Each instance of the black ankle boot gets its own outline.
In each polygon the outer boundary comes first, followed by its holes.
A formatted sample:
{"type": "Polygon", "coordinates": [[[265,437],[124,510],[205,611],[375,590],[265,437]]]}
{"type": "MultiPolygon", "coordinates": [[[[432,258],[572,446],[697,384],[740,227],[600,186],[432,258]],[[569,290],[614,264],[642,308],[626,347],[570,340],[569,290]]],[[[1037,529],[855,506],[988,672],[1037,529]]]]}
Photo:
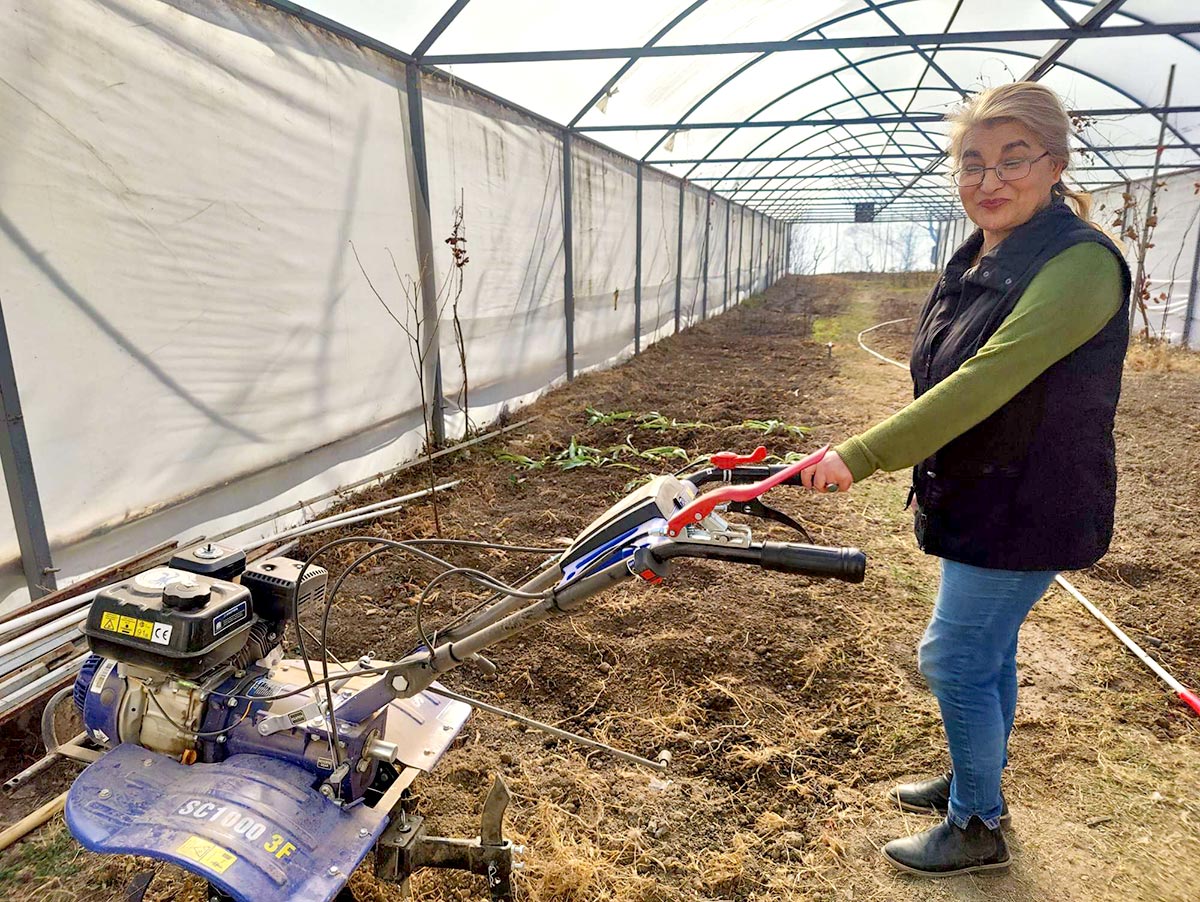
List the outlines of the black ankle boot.
{"type": "MultiPolygon", "coordinates": [[[[925,781],[898,785],[891,790],[889,796],[902,810],[924,814],[934,814],[945,817],[948,811],[952,773],[948,773],[925,781]]],[[[1007,825],[1012,819],[1006,802],[1002,797],[1002,810],[1000,818],[1002,824],[1007,825]]]]}
{"type": "Polygon", "coordinates": [[[891,841],[882,850],[883,854],[893,866],[906,872],[926,877],[944,877],[981,871],[1008,868],[1011,860],[1001,827],[991,831],[978,817],[972,816],[965,829],[960,828],[948,819],[938,826],[919,834],[891,841]]]}

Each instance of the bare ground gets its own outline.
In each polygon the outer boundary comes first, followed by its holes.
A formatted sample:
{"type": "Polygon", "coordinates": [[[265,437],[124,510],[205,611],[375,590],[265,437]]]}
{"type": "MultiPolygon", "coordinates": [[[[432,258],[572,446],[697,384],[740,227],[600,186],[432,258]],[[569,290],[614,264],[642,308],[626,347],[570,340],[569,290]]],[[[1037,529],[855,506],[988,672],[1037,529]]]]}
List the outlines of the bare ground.
{"type": "MultiPolygon", "coordinates": [[[[519,897],[530,900],[1080,900],[1187,900],[1200,898],[1200,729],[1194,718],[1065,593],[1053,588],[1027,621],[1019,655],[1022,691],[1006,789],[1013,811],[1014,868],[1007,875],[924,882],[893,873],[877,853],[886,840],[930,824],[887,805],[883,793],[894,780],[937,771],[947,761],[936,708],[915,668],[915,645],[930,611],[936,563],[916,550],[903,504],[908,480],[900,473],[876,475],[842,497],[777,490],[773,502],[804,519],[820,543],[859,545],[872,559],[865,584],[851,586],[707,564],[682,565],[663,587],[623,586],[575,617],[539,628],[492,655],[502,670],[494,682],[465,671],[447,681],[456,688],[651,757],[666,748],[674,757],[666,780],[484,715],[474,721],[434,775],[417,784],[421,811],[443,835],[472,835],[491,773],[502,773],[515,795],[508,822],[514,838],[528,846],[519,897]]],[[[790,279],[761,298],[654,347],[620,369],[583,376],[530,408],[537,419],[505,448],[536,459],[577,441],[600,448],[630,439],[639,448],[676,444],[698,453],[765,443],[779,454],[841,439],[903,406],[910,393],[904,373],[859,351],[854,335],[868,325],[912,313],[928,280],[865,278],[790,279]],[[751,417],[811,426],[808,437],[688,428],[651,433],[620,426],[587,426],[586,405],[734,426],[751,417]]],[[[1187,683],[1200,677],[1200,639],[1191,614],[1200,590],[1195,535],[1200,509],[1200,369],[1191,358],[1134,349],[1127,371],[1118,425],[1121,477],[1117,536],[1106,560],[1071,580],[1187,683]]],[[[495,460],[491,447],[439,465],[439,474],[467,480],[441,503],[445,535],[539,544],[574,533],[617,497],[634,472],[610,468],[520,470],[495,460]]],[[[145,860],[89,855],[75,847],[59,821],[0,857],[0,891],[9,899],[112,899],[145,860]]],[[[354,581],[335,611],[333,653],[399,656],[413,644],[411,602],[422,575],[403,560],[388,558],[354,581]]],[[[417,899],[483,898],[472,878],[426,872],[414,880],[417,899]]],[[[147,899],[199,900],[203,887],[178,869],[163,866],[147,899]]],[[[431,534],[430,508],[415,506],[372,531],[401,538],[431,534]]],[[[33,785],[0,816],[12,820],[66,783],[63,771],[33,785]]],[[[902,361],[907,347],[904,323],[867,335],[868,345],[902,361]]],[[[361,899],[398,899],[363,867],[352,881],[361,899]]],[[[490,553],[464,558],[515,579],[523,563],[490,553]]],[[[382,499],[422,483],[415,472],[375,493],[382,499]]],[[[470,599],[444,595],[429,616],[434,622],[470,599]]]]}

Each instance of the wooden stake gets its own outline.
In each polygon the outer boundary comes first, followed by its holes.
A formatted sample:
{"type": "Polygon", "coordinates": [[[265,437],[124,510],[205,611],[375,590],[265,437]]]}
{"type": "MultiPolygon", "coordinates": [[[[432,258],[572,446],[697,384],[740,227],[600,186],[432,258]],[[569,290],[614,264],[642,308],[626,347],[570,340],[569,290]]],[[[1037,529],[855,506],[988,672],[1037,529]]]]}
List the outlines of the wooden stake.
{"type": "Polygon", "coordinates": [[[0,851],[2,851],[48,821],[63,810],[69,791],[65,791],[49,802],[48,802],[13,825],[0,832],[0,851]]]}

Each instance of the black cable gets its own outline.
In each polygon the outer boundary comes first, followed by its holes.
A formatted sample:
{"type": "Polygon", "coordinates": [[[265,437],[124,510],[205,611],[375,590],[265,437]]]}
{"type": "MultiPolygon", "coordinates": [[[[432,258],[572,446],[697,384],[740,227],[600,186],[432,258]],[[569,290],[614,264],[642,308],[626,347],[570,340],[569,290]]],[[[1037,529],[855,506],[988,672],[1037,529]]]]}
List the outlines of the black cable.
{"type": "MultiPolygon", "coordinates": [[[[446,568],[453,568],[451,563],[405,543],[373,537],[350,536],[333,540],[320,547],[307,559],[298,575],[293,593],[293,615],[299,627],[300,622],[298,602],[299,590],[308,567],[316,557],[327,550],[344,544],[370,542],[376,546],[345,569],[326,596],[321,629],[320,649],[327,709],[326,714],[331,755],[334,760],[336,770],[342,763],[341,749],[338,743],[336,717],[333,708],[332,690],[329,681],[327,646],[327,630],[328,618],[333,599],[348,574],[356,567],[373,555],[389,547],[407,551],[417,557],[446,568]]],[[[298,643],[309,681],[315,680],[303,641],[303,631],[297,629],[298,643]]]]}
{"type": "Polygon", "coordinates": [[[472,540],[431,538],[403,540],[409,545],[448,545],[474,547],[510,551],[516,553],[545,554],[561,554],[565,549],[561,547],[541,547],[523,546],[472,540]]]}
{"type": "Polygon", "coordinates": [[[316,679],[286,692],[269,695],[245,695],[234,693],[225,693],[223,697],[251,701],[277,701],[294,697],[329,683],[344,679],[348,676],[359,676],[387,674],[396,664],[391,664],[386,666],[350,670],[322,679],[316,679]]]}
{"type": "MultiPolygon", "coordinates": [[[[439,574],[427,584],[418,598],[415,611],[416,628],[421,642],[429,651],[432,663],[434,651],[434,645],[425,634],[422,623],[422,610],[425,599],[436,585],[447,577],[459,575],[479,583],[480,577],[494,582],[493,588],[509,596],[533,600],[549,598],[553,590],[546,590],[535,593],[526,592],[501,584],[488,574],[473,568],[456,568],[439,574]]],[[[435,630],[434,640],[438,634],[435,630]]]]}
{"type": "MultiPolygon", "coordinates": [[[[424,544],[468,544],[480,546],[503,547],[497,543],[476,543],[470,540],[436,539],[397,541],[368,536],[349,536],[329,542],[311,555],[298,577],[294,595],[293,612],[299,625],[299,612],[295,600],[306,568],[317,555],[332,547],[343,544],[369,542],[374,546],[349,564],[338,577],[333,586],[326,594],[320,632],[320,648],[327,708],[326,719],[331,739],[331,752],[335,760],[335,767],[341,764],[340,748],[337,744],[337,726],[329,677],[327,643],[329,617],[335,597],[350,574],[373,556],[385,550],[401,550],[441,567],[446,571],[462,572],[474,581],[494,590],[523,597],[519,590],[508,586],[486,573],[468,568],[455,568],[452,563],[414,547],[418,542],[424,544]]],[[[306,673],[310,680],[316,682],[310,666],[305,658],[306,673]]],[[[298,630],[301,654],[306,655],[301,634],[298,630]]],[[[536,553],[545,553],[545,549],[536,549],[536,553]]],[[[523,546],[508,546],[515,549],[523,546]]],[[[418,619],[421,608],[418,604],[418,619]]]]}
{"type": "Polygon", "coordinates": [[[694,459],[673,473],[672,475],[677,478],[687,471],[701,463],[710,460],[711,455],[704,455],[694,459]]]}
{"type": "MultiPolygon", "coordinates": [[[[443,631],[451,630],[462,623],[484,611],[497,601],[505,597],[503,592],[493,592],[478,604],[453,618],[443,626],[443,631]]],[[[556,557],[546,561],[530,570],[516,580],[518,584],[523,585],[557,560],[560,555],[556,551],[556,557]]]]}

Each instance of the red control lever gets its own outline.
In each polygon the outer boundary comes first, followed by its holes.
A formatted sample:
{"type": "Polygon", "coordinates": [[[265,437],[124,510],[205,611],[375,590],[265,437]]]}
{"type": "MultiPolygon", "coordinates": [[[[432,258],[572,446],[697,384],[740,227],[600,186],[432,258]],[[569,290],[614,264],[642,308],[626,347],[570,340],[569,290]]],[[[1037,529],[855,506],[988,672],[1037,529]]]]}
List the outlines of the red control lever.
{"type": "Polygon", "coordinates": [[[723,451],[711,456],[710,461],[713,466],[722,469],[731,469],[739,465],[759,463],[765,460],[768,454],[767,447],[759,445],[750,455],[740,455],[735,452],[723,451]]]}
{"type": "Polygon", "coordinates": [[[698,497],[672,517],[667,523],[667,535],[673,537],[679,535],[685,527],[701,521],[713,511],[718,504],[734,501],[747,501],[758,497],[774,487],[790,479],[803,470],[814,465],[823,459],[830,446],[826,445],[814,453],[761,481],[743,486],[726,485],[698,497]]]}

